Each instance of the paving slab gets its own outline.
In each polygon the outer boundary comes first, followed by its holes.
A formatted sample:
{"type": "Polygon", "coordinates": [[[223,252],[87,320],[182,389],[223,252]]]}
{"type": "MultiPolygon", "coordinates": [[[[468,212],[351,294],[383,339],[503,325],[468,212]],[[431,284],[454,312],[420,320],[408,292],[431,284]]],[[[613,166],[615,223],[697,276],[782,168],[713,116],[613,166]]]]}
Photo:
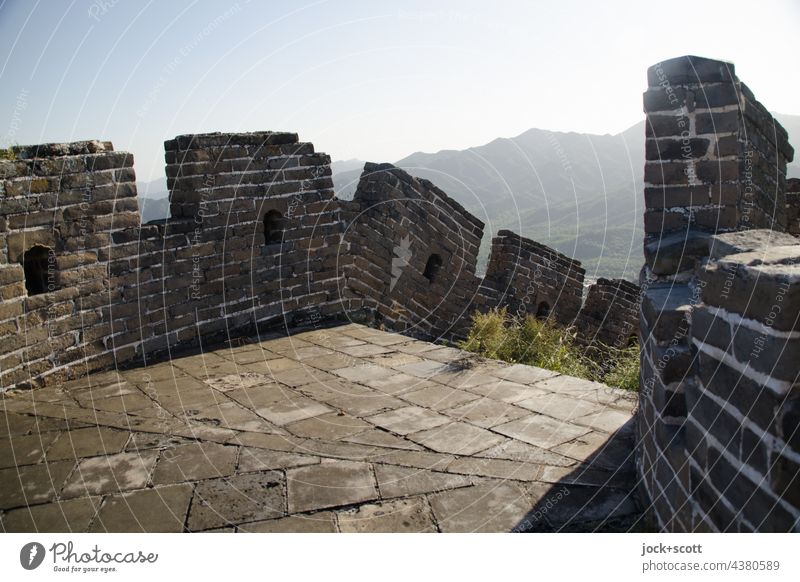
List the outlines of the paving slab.
{"type": "Polygon", "coordinates": [[[73,470],[75,466],[75,461],[59,461],[50,463],[8,468],[0,470],[0,509],[8,509],[53,500],[62,487],[66,478],[73,470]]]}
{"type": "Polygon", "coordinates": [[[438,452],[462,455],[471,455],[496,445],[506,440],[503,436],[490,432],[485,429],[461,422],[451,422],[449,424],[407,435],[409,439],[427,448],[438,452]]]}
{"type": "Polygon", "coordinates": [[[148,483],[152,470],[157,460],[158,452],[154,450],[148,450],[135,453],[126,452],[113,455],[89,458],[81,460],[74,472],[63,488],[61,494],[63,498],[112,493],[142,488],[148,483]]]}
{"type": "Polygon", "coordinates": [[[413,404],[439,411],[455,407],[479,399],[479,396],[469,392],[445,386],[432,382],[423,382],[425,383],[415,385],[413,390],[402,395],[402,399],[413,404]]]}
{"type": "Polygon", "coordinates": [[[183,445],[165,450],[161,454],[152,477],[152,482],[156,485],[171,484],[227,476],[233,473],[237,460],[238,448],[234,446],[226,446],[215,443],[202,442],[183,445]]]}
{"type": "Polygon", "coordinates": [[[380,493],[383,498],[401,497],[446,491],[471,485],[475,482],[469,476],[394,465],[376,464],[374,467],[380,493]]]}
{"type": "Polygon", "coordinates": [[[516,401],[516,406],[561,420],[567,421],[571,421],[597,411],[597,406],[591,402],[555,393],[551,393],[516,401]]]}
{"type": "Polygon", "coordinates": [[[41,433],[18,436],[0,439],[0,468],[15,467],[25,465],[35,464],[43,459],[45,452],[58,437],[59,433],[54,431],[41,433]]]}
{"type": "Polygon", "coordinates": [[[338,522],[340,531],[346,533],[418,533],[433,532],[437,531],[430,508],[424,496],[408,499],[401,499],[374,504],[365,504],[353,509],[338,512],[338,522]]]}
{"type": "Polygon", "coordinates": [[[331,412],[331,408],[308,398],[302,397],[296,397],[255,409],[256,413],[270,422],[278,426],[283,426],[290,423],[309,418],[322,415],[331,412]]]}
{"type": "Polygon", "coordinates": [[[414,406],[405,407],[368,417],[367,420],[377,426],[401,435],[405,435],[425,429],[431,428],[452,422],[450,418],[431,410],[425,408],[414,406]]]}
{"type": "Polygon", "coordinates": [[[369,464],[349,461],[335,461],[287,470],[288,501],[290,513],[301,512],[355,504],[377,498],[378,494],[372,470],[369,464]]]}
{"type": "Polygon", "coordinates": [[[337,533],[336,518],[335,513],[328,511],[321,511],[305,515],[296,515],[270,520],[242,524],[238,527],[238,531],[243,533],[337,533]]]}
{"type": "Polygon", "coordinates": [[[438,524],[442,532],[510,532],[527,514],[531,507],[531,501],[524,489],[513,483],[498,481],[493,481],[470,487],[432,495],[429,499],[438,524]]]}
{"type": "Polygon", "coordinates": [[[268,471],[264,472],[203,481],[197,484],[188,519],[188,530],[193,531],[202,531],[241,523],[259,521],[284,516],[286,512],[283,476],[279,472],[268,471]]]}
{"type": "Polygon", "coordinates": [[[16,509],[4,514],[0,523],[4,532],[62,533],[67,532],[81,533],[86,531],[99,508],[101,503],[101,497],[84,497],[16,509]]]}
{"type": "Polygon", "coordinates": [[[372,427],[370,423],[344,413],[330,413],[286,425],[286,430],[299,437],[327,440],[339,440],[363,431],[372,427]]]}
{"type": "Polygon", "coordinates": [[[103,427],[88,427],[62,433],[56,441],[48,449],[46,455],[48,461],[75,459],[100,455],[107,455],[122,452],[130,438],[130,433],[126,431],[115,430],[103,427]]]}
{"type": "Polygon", "coordinates": [[[584,531],[606,522],[610,516],[637,518],[628,496],[635,488],[631,394],[616,389],[530,367],[487,360],[457,350],[350,323],[332,328],[293,331],[291,338],[273,334],[252,338],[241,346],[219,348],[138,369],[99,373],[46,388],[0,395],[0,526],[19,531],[158,531],[257,532],[326,531],[584,531]],[[561,510],[545,518],[541,505],[567,487],[576,492],[561,510]],[[587,495],[582,488],[594,489],[607,496],[587,495]]]}
{"type": "Polygon", "coordinates": [[[497,432],[524,442],[547,449],[575,439],[589,432],[588,428],[575,425],[568,422],[554,419],[541,415],[534,414],[493,428],[497,432]]]}
{"type": "Polygon", "coordinates": [[[484,428],[489,428],[509,422],[530,415],[529,411],[514,406],[508,403],[483,397],[477,397],[477,399],[465,404],[442,412],[458,420],[465,421],[484,428]]]}
{"type": "Polygon", "coordinates": [[[278,470],[307,465],[318,464],[321,460],[319,457],[282,451],[269,450],[245,447],[240,451],[237,470],[238,473],[246,473],[259,472],[267,470],[278,470]]]}
{"type": "Polygon", "coordinates": [[[90,532],[117,532],[174,533],[183,531],[187,513],[193,492],[193,486],[188,484],[171,485],[111,496],[105,500],[90,528],[90,532]]]}

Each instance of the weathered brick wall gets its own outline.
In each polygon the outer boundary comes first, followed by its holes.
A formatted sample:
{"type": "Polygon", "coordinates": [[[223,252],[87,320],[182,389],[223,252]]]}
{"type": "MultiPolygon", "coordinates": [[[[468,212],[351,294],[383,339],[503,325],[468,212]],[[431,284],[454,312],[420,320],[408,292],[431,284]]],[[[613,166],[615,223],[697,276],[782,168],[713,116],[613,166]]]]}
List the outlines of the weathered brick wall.
{"type": "Polygon", "coordinates": [[[114,290],[109,288],[108,272],[113,234],[139,222],[133,162],[130,154],[114,152],[111,143],[94,141],[16,148],[16,160],[0,162],[0,353],[0,389],[33,383],[46,374],[56,378],[70,376],[72,369],[84,373],[114,364],[106,345],[110,319],[109,297],[114,297],[114,290]],[[39,263],[44,286],[40,294],[27,293],[23,265],[23,253],[39,248],[45,260],[39,263]]]}
{"type": "MultiPolygon", "coordinates": [[[[103,367],[140,365],[183,349],[249,335],[264,327],[290,327],[335,318],[365,322],[428,339],[464,337],[473,312],[506,305],[514,315],[551,315],[561,325],[573,325],[581,307],[584,271],[580,263],[534,241],[502,230],[494,240],[486,278],[474,274],[484,225],[434,185],[387,164],[367,164],[352,202],[334,198],[329,158],[291,133],[260,133],[182,135],[165,143],[171,217],[140,225],[131,155],[113,151],[109,142],[86,142],[20,148],[18,161],[2,162],[0,291],[4,299],[0,313],[0,386],[4,389],[57,381],[103,367]],[[26,292],[21,254],[38,244],[52,250],[55,287],[39,295],[26,292]]],[[[591,293],[583,320],[590,321],[590,311],[617,304],[632,285],[608,282],[591,293]]],[[[606,317],[591,333],[620,333],[606,317]]]]}
{"type": "Polygon", "coordinates": [[[795,236],[800,236],[800,178],[787,179],[786,206],[786,231],[795,236]]]}
{"type": "Polygon", "coordinates": [[[613,348],[624,348],[633,343],[638,335],[639,303],[640,288],[627,280],[599,278],[595,283],[589,286],[583,304],[575,323],[577,338],[582,344],[589,346],[607,346],[613,348]]]}
{"type": "Polygon", "coordinates": [[[497,302],[508,307],[510,313],[515,315],[552,316],[555,321],[566,326],[574,323],[581,307],[585,272],[579,261],[570,258],[546,246],[506,230],[501,230],[492,242],[491,253],[483,285],[493,290],[497,302]]]}
{"type": "Polygon", "coordinates": [[[172,219],[142,226],[139,232],[126,233],[126,240],[118,240],[112,268],[112,287],[118,288],[126,299],[119,314],[114,314],[114,322],[124,322],[125,332],[114,338],[117,351],[133,345],[137,355],[156,354],[177,346],[228,338],[268,323],[294,325],[299,318],[324,317],[337,310],[336,253],[338,249],[340,220],[334,203],[328,155],[315,153],[312,144],[298,141],[296,134],[262,132],[243,134],[212,134],[179,136],[165,144],[172,219]]]}
{"type": "Polygon", "coordinates": [[[413,177],[406,172],[388,164],[366,164],[353,200],[359,209],[348,225],[345,239],[349,244],[354,263],[345,273],[345,289],[350,293],[362,296],[376,308],[378,323],[391,329],[423,337],[450,337],[462,333],[473,309],[473,299],[480,281],[475,275],[478,250],[483,233],[483,224],[429,181],[413,177]]]}
{"type": "Polygon", "coordinates": [[[786,531],[797,527],[800,506],[788,490],[797,491],[797,420],[794,388],[798,366],[788,358],[757,357],[752,351],[754,329],[763,335],[756,339],[775,355],[785,348],[791,354],[800,303],[791,301],[788,288],[784,299],[774,299],[781,282],[795,281],[795,239],[779,231],[786,229],[785,169],[793,154],[783,130],[736,77],[731,64],[694,57],[682,57],[652,66],[648,72],[649,89],[643,97],[647,123],[647,158],[645,166],[645,264],[641,274],[642,298],[640,325],[642,360],[637,456],[643,492],[660,527],[672,531],[786,531]],[[772,306],[781,301],[780,324],[754,316],[746,305],[772,306]],[[741,252],[754,252],[766,262],[760,266],[754,255],[741,252]],[[762,226],[772,230],[735,231],[762,226]],[[771,255],[777,245],[786,254],[771,255]]]}

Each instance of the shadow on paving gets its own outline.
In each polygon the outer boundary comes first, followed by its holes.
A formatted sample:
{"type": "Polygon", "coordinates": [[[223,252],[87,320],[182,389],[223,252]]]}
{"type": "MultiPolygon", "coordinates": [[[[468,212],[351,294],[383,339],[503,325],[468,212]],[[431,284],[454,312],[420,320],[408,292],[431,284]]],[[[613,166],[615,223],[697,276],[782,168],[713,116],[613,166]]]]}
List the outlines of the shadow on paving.
{"type": "Polygon", "coordinates": [[[513,528],[511,532],[639,532],[654,531],[646,520],[637,496],[637,477],[635,467],[635,436],[634,431],[635,417],[618,430],[580,465],[552,486],[541,498],[526,516],[513,528]]]}

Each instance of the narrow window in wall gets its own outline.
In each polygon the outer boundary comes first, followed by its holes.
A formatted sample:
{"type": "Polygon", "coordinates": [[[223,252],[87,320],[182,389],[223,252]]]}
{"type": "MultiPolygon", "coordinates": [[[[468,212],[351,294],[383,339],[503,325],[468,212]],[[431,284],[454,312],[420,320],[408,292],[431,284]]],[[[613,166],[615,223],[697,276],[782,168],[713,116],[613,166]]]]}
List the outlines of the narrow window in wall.
{"type": "Polygon", "coordinates": [[[428,259],[424,270],[423,275],[430,283],[434,282],[440,270],[442,265],[442,261],[441,257],[437,254],[432,254],[428,259]]]}
{"type": "Polygon", "coordinates": [[[35,295],[55,290],[55,261],[51,257],[51,249],[39,245],[35,245],[24,253],[22,259],[26,289],[29,295],[35,295]]]}
{"type": "Polygon", "coordinates": [[[280,212],[276,210],[270,210],[264,214],[264,241],[266,245],[278,244],[282,242],[283,233],[285,226],[285,220],[280,212]]]}
{"type": "Polygon", "coordinates": [[[545,301],[543,301],[538,304],[537,308],[536,317],[539,319],[546,319],[549,317],[551,310],[550,305],[545,301]]]}

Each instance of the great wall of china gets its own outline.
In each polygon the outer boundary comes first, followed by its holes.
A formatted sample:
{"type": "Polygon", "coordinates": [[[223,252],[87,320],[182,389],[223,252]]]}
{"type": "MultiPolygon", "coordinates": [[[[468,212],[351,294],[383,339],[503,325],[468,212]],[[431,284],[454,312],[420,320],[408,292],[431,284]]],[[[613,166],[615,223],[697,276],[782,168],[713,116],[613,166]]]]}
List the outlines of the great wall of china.
{"type": "Polygon", "coordinates": [[[796,391],[800,342],[800,247],[797,242],[800,187],[784,175],[793,155],[786,133],[735,74],[732,64],[695,57],[680,57],[651,67],[643,103],[647,117],[644,265],[639,287],[626,281],[601,279],[584,291],[585,272],[578,261],[510,231],[499,231],[493,240],[485,277],[475,275],[484,224],[430,182],[387,164],[367,164],[351,202],[335,198],[329,158],[294,134],[272,132],[184,135],[165,143],[171,216],[141,225],[132,156],[101,140],[15,148],[16,159],[0,162],[0,391],[52,385],[99,370],[135,366],[275,328],[319,327],[334,321],[355,321],[429,340],[463,338],[473,313],[504,305],[512,313],[551,317],[561,326],[574,326],[582,342],[624,346],[637,334],[642,343],[642,372],[637,421],[637,462],[642,500],[661,529],[672,531],[785,531],[797,529],[800,512],[800,394],[796,391]]]}

